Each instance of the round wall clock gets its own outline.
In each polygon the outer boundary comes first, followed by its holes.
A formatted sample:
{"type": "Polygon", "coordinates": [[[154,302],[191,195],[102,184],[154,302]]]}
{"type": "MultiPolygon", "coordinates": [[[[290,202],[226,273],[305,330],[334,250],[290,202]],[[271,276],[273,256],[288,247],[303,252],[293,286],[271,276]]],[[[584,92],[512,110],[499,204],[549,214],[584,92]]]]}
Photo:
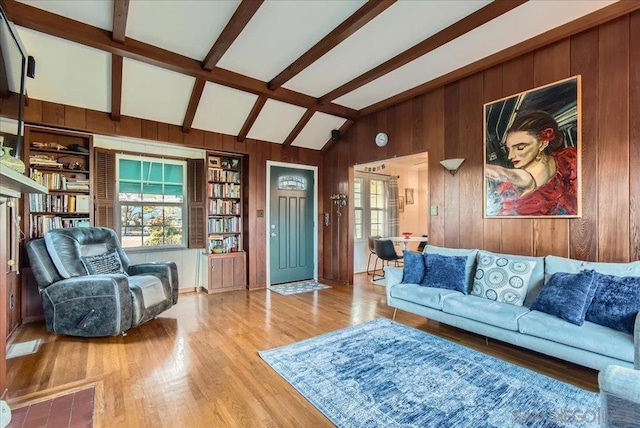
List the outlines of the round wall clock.
{"type": "Polygon", "coordinates": [[[376,145],[380,147],[385,147],[388,142],[388,137],[386,133],[381,132],[376,135],[375,140],[376,145]]]}

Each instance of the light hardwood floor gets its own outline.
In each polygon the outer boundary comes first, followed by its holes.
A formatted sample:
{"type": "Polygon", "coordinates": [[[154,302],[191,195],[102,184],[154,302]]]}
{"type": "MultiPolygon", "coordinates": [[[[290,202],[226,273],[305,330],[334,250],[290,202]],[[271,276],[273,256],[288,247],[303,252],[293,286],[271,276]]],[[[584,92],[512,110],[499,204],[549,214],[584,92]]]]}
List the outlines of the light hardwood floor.
{"type": "MultiPolygon", "coordinates": [[[[96,427],[312,427],[333,426],[326,418],[260,359],[257,351],[284,345],[378,317],[392,317],[393,310],[386,306],[384,288],[370,284],[365,274],[359,274],[353,287],[336,285],[329,289],[291,296],[283,296],[266,290],[233,292],[215,295],[200,293],[181,294],[177,305],[157,319],[129,331],[125,337],[87,339],[67,337],[48,333],[41,322],[21,326],[11,339],[14,343],[40,338],[44,342],[36,354],[8,360],[8,400],[12,407],[47,396],[64,393],[91,384],[96,385],[96,427]]],[[[597,372],[555,359],[485,338],[399,311],[397,321],[446,338],[587,389],[597,391],[597,372]]]]}

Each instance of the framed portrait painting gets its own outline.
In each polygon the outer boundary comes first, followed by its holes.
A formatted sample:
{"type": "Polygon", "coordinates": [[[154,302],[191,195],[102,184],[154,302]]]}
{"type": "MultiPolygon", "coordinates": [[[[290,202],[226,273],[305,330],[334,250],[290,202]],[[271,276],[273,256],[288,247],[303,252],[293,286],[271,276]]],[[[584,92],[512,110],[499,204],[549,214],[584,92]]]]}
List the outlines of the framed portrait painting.
{"type": "Polygon", "coordinates": [[[484,104],[484,214],[486,218],[524,217],[529,218],[548,217],[573,218],[581,216],[581,76],[576,76],[484,104]]]}

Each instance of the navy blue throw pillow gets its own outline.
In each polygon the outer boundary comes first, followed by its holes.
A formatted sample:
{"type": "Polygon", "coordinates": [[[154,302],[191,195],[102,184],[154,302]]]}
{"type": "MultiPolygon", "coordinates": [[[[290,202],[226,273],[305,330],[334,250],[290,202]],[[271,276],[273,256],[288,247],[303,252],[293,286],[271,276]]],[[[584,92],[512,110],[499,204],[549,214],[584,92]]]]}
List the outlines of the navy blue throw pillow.
{"type": "Polygon", "coordinates": [[[593,300],[586,313],[586,320],[620,331],[633,334],[635,317],[640,310],[640,277],[621,277],[610,275],[606,275],[595,272],[597,287],[593,300]]]}
{"type": "Polygon", "coordinates": [[[547,313],[563,319],[571,323],[579,326],[584,323],[586,312],[593,299],[597,284],[595,280],[595,271],[591,270],[587,270],[576,274],[561,272],[554,273],[548,283],[544,286],[531,306],[531,310],[535,310],[547,313]]]}
{"type": "Polygon", "coordinates": [[[403,271],[403,278],[401,282],[403,283],[420,284],[423,280],[425,273],[424,261],[421,253],[405,250],[403,253],[404,266],[403,271]]]}
{"type": "Polygon", "coordinates": [[[467,295],[466,285],[466,276],[465,272],[467,257],[463,256],[446,256],[438,254],[423,253],[425,263],[426,271],[424,278],[421,284],[423,286],[447,289],[461,292],[467,295]]]}

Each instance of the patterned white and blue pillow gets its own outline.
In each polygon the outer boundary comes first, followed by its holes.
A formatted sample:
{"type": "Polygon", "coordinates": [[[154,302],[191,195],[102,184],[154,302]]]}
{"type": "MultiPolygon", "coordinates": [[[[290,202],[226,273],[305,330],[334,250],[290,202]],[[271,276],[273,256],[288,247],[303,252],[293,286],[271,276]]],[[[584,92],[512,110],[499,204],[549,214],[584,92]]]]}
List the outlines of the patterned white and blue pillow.
{"type": "Polygon", "coordinates": [[[122,263],[118,254],[114,249],[110,251],[99,255],[87,256],[82,256],[81,260],[89,275],[112,274],[123,274],[127,275],[123,267],[122,263]]]}
{"type": "Polygon", "coordinates": [[[522,306],[526,296],[530,278],[536,263],[535,261],[518,260],[491,254],[483,253],[478,254],[478,262],[471,294],[477,296],[500,302],[507,303],[517,306],[522,306]]]}

